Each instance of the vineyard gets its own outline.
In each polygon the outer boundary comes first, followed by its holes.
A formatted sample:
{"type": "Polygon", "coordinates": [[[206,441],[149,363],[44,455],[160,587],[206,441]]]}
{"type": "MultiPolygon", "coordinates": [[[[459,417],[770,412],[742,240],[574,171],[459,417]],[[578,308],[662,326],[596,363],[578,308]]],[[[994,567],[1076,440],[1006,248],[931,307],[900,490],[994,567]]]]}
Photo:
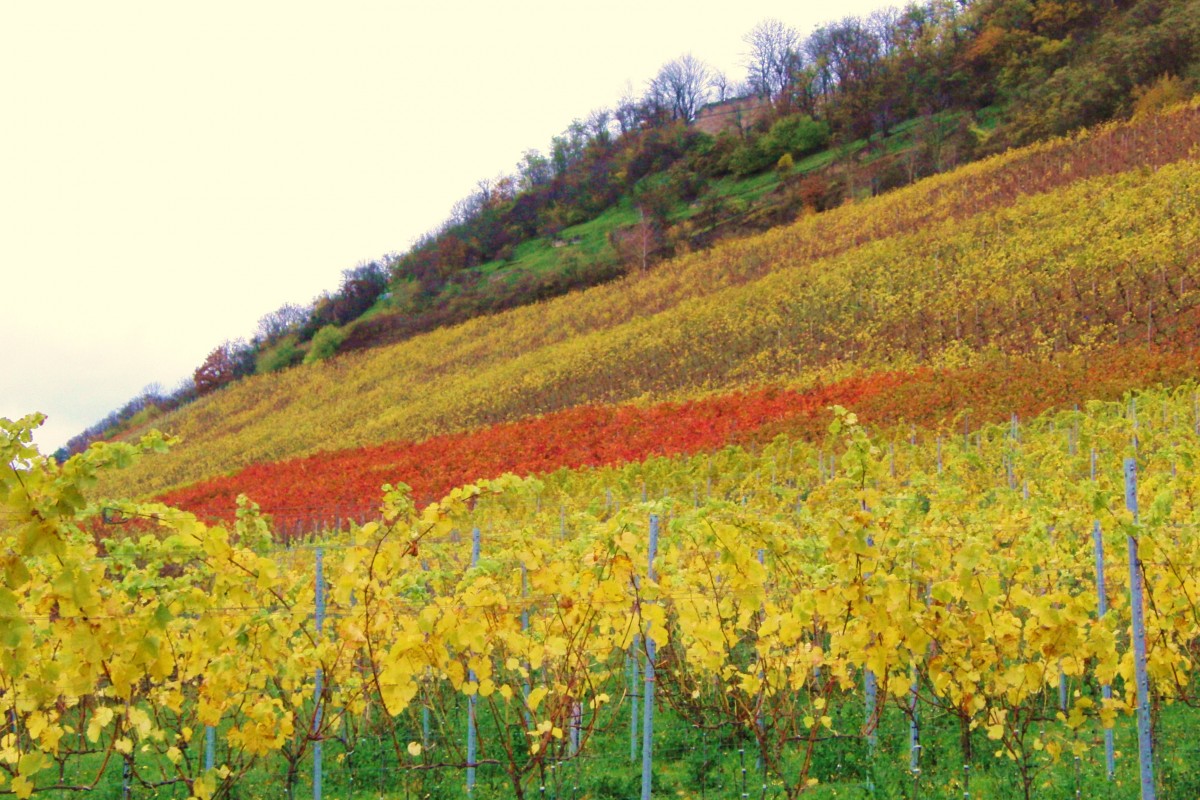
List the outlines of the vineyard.
{"type": "Polygon", "coordinates": [[[399,442],[255,465],[231,475],[209,479],[163,495],[163,502],[185,508],[210,521],[231,520],[240,494],[250,494],[282,537],[315,532],[342,519],[368,520],[375,513],[379,485],[401,479],[412,487],[414,500],[421,506],[481,476],[544,474],[564,468],[594,467],[638,461],[659,455],[707,452],[729,444],[766,444],[779,434],[814,441],[824,436],[830,404],[853,407],[860,416],[883,426],[912,425],[933,429],[1005,420],[1013,413],[1026,417],[1085,398],[1116,399],[1132,386],[1179,383],[1195,375],[1195,354],[1189,350],[1128,346],[1057,359],[1050,371],[1043,362],[1029,359],[991,359],[970,367],[889,372],[845,379],[806,391],[778,389],[749,390],[657,405],[584,406],[465,433],[435,436],[420,442],[399,442]]]}
{"type": "Polygon", "coordinates": [[[1190,155],[1200,134],[1199,106],[1000,156],[874,199],[806,218],[791,226],[691,255],[623,281],[436,331],[400,344],[278,374],[253,377],[155,423],[183,438],[171,455],[134,468],[102,486],[112,496],[145,496],[284,458],[470,431],[584,405],[678,399],[769,385],[806,389],[850,376],[923,366],[956,368],[1010,355],[1049,361],[1065,354],[1130,343],[1187,348],[1194,339],[1200,216],[1197,162],[1190,155]]]}
{"type": "Polygon", "coordinates": [[[0,794],[17,796],[451,798],[948,798],[1197,796],[1196,667],[1200,665],[1200,388],[1195,363],[1200,331],[1200,105],[1019,150],[579,293],[421,335],[400,344],[245,380],[156,421],[163,431],[100,444],[59,465],[29,444],[38,415],[0,425],[0,794]]]}
{"type": "MultiPolygon", "coordinates": [[[[790,797],[835,786],[850,792],[901,775],[908,796],[1029,797],[1057,771],[1106,786],[1105,732],[1122,732],[1112,767],[1126,786],[1137,784],[1137,746],[1123,720],[1137,709],[1127,542],[1138,547],[1135,576],[1144,582],[1148,713],[1162,715],[1193,702],[1200,539],[1194,462],[1200,452],[1200,404],[1194,384],[939,437],[873,437],[840,406],[827,415],[828,433],[818,446],[781,437],[764,447],[521,479],[509,476],[458,489],[420,510],[402,485],[386,492],[376,519],[283,549],[249,503],[229,527],[210,527],[159,504],[122,504],[83,511],[79,491],[95,473],[167,445],[161,439],[97,448],[57,470],[22,446],[22,424],[8,425],[5,455],[30,464],[19,480],[6,478],[10,530],[3,602],[4,789],[25,797],[35,788],[81,789],[120,764],[129,785],[173,796],[218,796],[254,773],[291,795],[322,743],[372,742],[390,752],[389,786],[453,797],[472,781],[479,796],[534,796],[558,770],[556,796],[569,796],[574,761],[605,755],[636,777],[628,748],[648,759],[654,749],[652,708],[695,726],[695,740],[741,752],[763,797],[790,797]],[[1126,461],[1137,473],[1134,506],[1126,503],[1126,461]],[[926,751],[927,730],[957,731],[926,751]]],[[[1160,754],[1157,765],[1169,781],[1187,780],[1160,754]]],[[[1165,754],[1182,744],[1158,739],[1165,754]]]]}

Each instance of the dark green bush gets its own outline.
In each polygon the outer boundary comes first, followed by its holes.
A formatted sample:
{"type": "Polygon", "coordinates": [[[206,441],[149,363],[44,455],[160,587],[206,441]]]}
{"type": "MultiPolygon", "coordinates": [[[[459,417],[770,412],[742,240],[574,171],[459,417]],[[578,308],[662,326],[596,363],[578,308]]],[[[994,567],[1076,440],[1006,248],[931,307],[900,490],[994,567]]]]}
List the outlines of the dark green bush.
{"type": "Polygon", "coordinates": [[[807,115],[797,114],[780,118],[758,142],[758,147],[762,150],[765,159],[773,163],[786,154],[801,156],[822,149],[828,142],[830,134],[828,123],[817,121],[807,115]]]}

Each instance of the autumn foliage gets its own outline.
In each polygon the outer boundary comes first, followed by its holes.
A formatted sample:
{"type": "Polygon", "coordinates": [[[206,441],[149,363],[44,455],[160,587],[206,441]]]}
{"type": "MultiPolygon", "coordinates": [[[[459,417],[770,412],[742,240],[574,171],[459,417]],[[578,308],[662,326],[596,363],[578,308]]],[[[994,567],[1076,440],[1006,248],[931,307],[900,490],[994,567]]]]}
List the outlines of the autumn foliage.
{"type": "Polygon", "coordinates": [[[25,697],[2,722],[31,757],[21,756],[7,786],[20,796],[59,786],[51,767],[94,755],[97,747],[128,756],[126,763],[146,784],[182,784],[204,797],[275,752],[295,759],[352,724],[394,746],[397,764],[425,771],[430,754],[411,738],[421,709],[439,709],[440,741],[462,720],[442,711],[475,703],[525,745],[504,751],[515,797],[543,760],[566,755],[570,727],[603,729],[600,709],[623,701],[629,660],[659,643],[661,700],[687,715],[739,732],[787,796],[808,787],[812,753],[865,737],[886,713],[962,726],[961,762],[978,762],[973,741],[1014,766],[1029,797],[1034,773],[1077,754],[1134,708],[1131,609],[1116,600],[1103,616],[1095,564],[1110,570],[1109,596],[1127,597],[1123,548],[1136,537],[1153,614],[1146,620],[1154,696],[1196,704],[1200,319],[1200,168],[1190,151],[1197,109],[1155,118],[1156,139],[1135,126],[1052,143],[815,219],[664,264],[622,283],[359,354],[244,382],[167,420],[192,439],[169,456],[162,436],[97,446],[59,466],[27,446],[34,421],[0,422],[9,469],[1,478],[7,556],[1,575],[7,611],[3,696],[25,697]],[[225,765],[202,771],[186,736],[207,727],[220,737],[225,765]],[[1120,503],[1122,467],[1139,468],[1148,511],[1140,522],[1120,503]],[[671,517],[650,576],[644,531],[650,513],[671,517]],[[132,490],[165,501],[93,503],[84,495],[132,490]],[[487,556],[478,564],[463,531],[488,530],[487,556]],[[1091,142],[1119,169],[1074,160],[1091,142]],[[320,537],[318,548],[276,546],[296,532],[320,537]],[[879,696],[863,715],[865,675],[878,678],[879,696]],[[1122,146],[1124,129],[1162,163],[1122,146]],[[105,468],[126,465],[128,477],[102,477],[105,468]]]}
{"type": "Polygon", "coordinates": [[[412,486],[416,500],[427,503],[462,484],[507,473],[538,475],[558,470],[621,464],[658,456],[684,455],[715,450],[729,444],[766,443],[777,435],[817,442],[824,436],[831,404],[853,407],[867,424],[884,429],[904,425],[959,431],[1018,415],[1023,418],[1094,399],[1114,398],[1137,386],[1178,383],[1195,375],[1195,350],[1128,346],[1049,363],[1023,359],[998,359],[981,367],[884,372],[845,379],[809,391],[769,388],[652,405],[584,406],[470,432],[435,436],[420,442],[400,442],[317,454],[303,458],[256,464],[237,473],[197,483],[161,496],[161,501],[212,518],[233,518],[238,494],[246,493],[284,529],[329,524],[341,519],[368,519],[374,512],[382,484],[402,482],[412,486]]]}
{"type": "Polygon", "coordinates": [[[900,191],[803,219],[792,226],[667,262],[627,280],[415,337],[407,342],[277,374],[254,376],[155,423],[184,439],[175,452],[102,483],[105,494],[152,495],[258,464],[401,440],[418,441],[587,406],[692,398],[770,384],[805,390],[852,376],[917,369],[983,368],[993,356],[1048,362],[1139,342],[1177,348],[1195,340],[1200,283],[1200,166],[1187,156],[1200,125],[1200,108],[1189,108],[1006,154],[900,191]]]}

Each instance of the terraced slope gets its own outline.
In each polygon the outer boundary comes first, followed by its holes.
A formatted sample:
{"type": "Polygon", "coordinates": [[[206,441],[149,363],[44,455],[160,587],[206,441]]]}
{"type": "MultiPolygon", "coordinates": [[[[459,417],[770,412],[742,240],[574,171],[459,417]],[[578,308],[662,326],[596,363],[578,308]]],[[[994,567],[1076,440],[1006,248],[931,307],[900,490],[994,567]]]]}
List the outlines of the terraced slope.
{"type": "Polygon", "coordinates": [[[586,405],[687,398],[772,383],[800,390],[849,376],[922,367],[970,367],[1014,357],[1038,363],[1138,342],[1174,349],[1190,347],[1195,335],[1200,243],[1200,171],[1194,144],[1200,133],[1200,107],[1193,105],[1173,113],[1011,153],[861,204],[801,220],[795,225],[681,259],[628,280],[432,333],[402,344],[280,374],[253,378],[168,417],[160,425],[185,439],[169,457],[147,462],[101,487],[115,494],[152,494],[258,464],[327,451],[454,434],[586,405]]]}
{"type": "Polygon", "coordinates": [[[690,796],[716,784],[734,788],[738,767],[759,758],[767,797],[865,797],[862,775],[879,776],[880,794],[903,797],[904,787],[962,790],[956,776],[970,774],[972,797],[1033,797],[1047,793],[1119,798],[1152,761],[1162,797],[1195,797],[1194,759],[1187,735],[1164,735],[1150,746],[1149,729],[1190,731],[1195,724],[1200,542],[1200,396],[1192,383],[947,436],[871,436],[852,413],[836,408],[820,443],[779,439],[766,446],[592,470],[560,470],[544,480],[483,480],[419,511],[403,491],[389,493],[378,516],[365,526],[326,530],[309,546],[277,547],[267,521],[248,510],[232,526],[209,528],[160,504],[122,504],[116,516],[83,506],[78,490],[96,468],[137,457],[137,448],[94,449],[58,468],[21,447],[22,426],[6,426],[0,444],[29,458],[32,467],[3,477],[7,527],[5,692],[22,699],[4,719],[24,753],[7,783],[20,796],[129,779],[212,798],[251,787],[261,796],[295,793],[299,763],[323,763],[338,787],[361,787],[363,754],[390,796],[452,794],[477,777],[472,797],[528,797],[545,785],[540,771],[567,765],[583,796],[627,797],[604,778],[654,778],[657,795],[690,796]],[[674,770],[680,754],[707,745],[704,729],[722,732],[706,773],[674,770]],[[629,724],[644,718],[643,759],[630,759],[629,724]],[[480,757],[463,756],[463,741],[477,743],[480,757]]]}
{"type": "Polygon", "coordinates": [[[1056,407],[1065,408],[1085,400],[1116,400],[1135,385],[1175,385],[1196,376],[1195,355],[1185,350],[1129,345],[1058,359],[1049,373],[1043,361],[997,358],[973,367],[887,372],[845,379],[805,391],[772,389],[709,395],[697,400],[646,405],[583,406],[467,432],[437,435],[420,442],[399,442],[341,450],[253,465],[230,475],[204,480],[166,494],[161,500],[213,520],[232,520],[239,495],[245,494],[270,515],[283,536],[314,532],[348,519],[364,521],[375,517],[384,483],[407,483],[421,505],[436,500],[458,486],[507,473],[545,475],[554,471],[637,463],[651,457],[711,452],[727,445],[766,444],[778,436],[817,442],[824,437],[833,403],[854,408],[861,417],[883,427],[910,426],[955,432],[1009,419],[1014,414],[1023,419],[1056,407]]]}

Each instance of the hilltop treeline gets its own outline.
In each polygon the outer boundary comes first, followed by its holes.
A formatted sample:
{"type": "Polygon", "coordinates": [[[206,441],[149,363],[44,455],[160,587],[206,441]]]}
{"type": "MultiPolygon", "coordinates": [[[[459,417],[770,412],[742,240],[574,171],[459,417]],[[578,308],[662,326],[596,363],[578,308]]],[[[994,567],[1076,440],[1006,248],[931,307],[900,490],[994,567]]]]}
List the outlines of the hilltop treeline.
{"type": "Polygon", "coordinates": [[[1102,121],[1146,112],[1187,97],[1200,85],[1200,0],[927,0],[861,17],[846,17],[803,36],[782,20],[765,20],[745,34],[745,73],[739,79],[719,73],[691,53],[667,62],[638,95],[630,91],[614,108],[599,109],[552,138],[547,152],[527,150],[514,172],[487,179],[451,210],[445,222],[406,250],[343,271],[340,286],[307,306],[285,305],[263,318],[251,340],[226,342],[214,349],[192,378],[170,393],[153,386],[68,443],[64,455],[255,372],[266,372],[402,339],[433,328],[596,284],[725,237],[762,229],[906,183],[974,158],[1102,121]],[[586,242],[574,234],[590,225],[600,232],[586,242]],[[741,185],[767,187],[739,194],[741,185]]]}

